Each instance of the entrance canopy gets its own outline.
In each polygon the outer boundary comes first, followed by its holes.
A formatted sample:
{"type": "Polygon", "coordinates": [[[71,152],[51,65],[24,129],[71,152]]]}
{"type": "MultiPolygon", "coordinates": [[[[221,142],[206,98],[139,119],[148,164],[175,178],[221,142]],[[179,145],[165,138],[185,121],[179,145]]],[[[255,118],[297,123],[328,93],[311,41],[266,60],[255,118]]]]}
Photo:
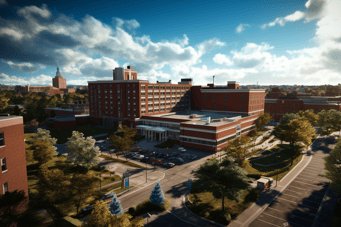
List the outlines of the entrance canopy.
{"type": "Polygon", "coordinates": [[[151,131],[162,132],[166,132],[166,129],[165,129],[161,127],[154,127],[143,125],[139,125],[137,126],[136,127],[136,128],[141,129],[149,130],[151,131]]]}

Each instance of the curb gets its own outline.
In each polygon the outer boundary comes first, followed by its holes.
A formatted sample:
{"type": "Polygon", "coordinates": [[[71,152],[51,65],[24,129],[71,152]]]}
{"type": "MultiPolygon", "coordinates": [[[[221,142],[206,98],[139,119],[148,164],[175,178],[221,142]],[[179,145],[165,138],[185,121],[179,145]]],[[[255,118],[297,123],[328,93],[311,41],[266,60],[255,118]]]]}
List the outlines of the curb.
{"type": "Polygon", "coordinates": [[[199,216],[188,209],[185,203],[185,197],[187,196],[187,192],[184,196],[183,194],[183,205],[189,213],[190,213],[194,216],[195,216],[200,219],[204,221],[208,222],[217,226],[223,227],[227,227],[226,226],[215,222],[207,219],[200,216],[199,216]]]}

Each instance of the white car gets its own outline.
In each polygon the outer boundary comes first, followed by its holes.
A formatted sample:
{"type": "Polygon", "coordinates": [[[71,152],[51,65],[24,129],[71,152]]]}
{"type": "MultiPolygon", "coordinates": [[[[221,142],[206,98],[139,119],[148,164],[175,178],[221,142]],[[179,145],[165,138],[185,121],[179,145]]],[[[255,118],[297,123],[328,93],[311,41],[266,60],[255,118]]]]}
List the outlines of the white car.
{"type": "Polygon", "coordinates": [[[186,148],[180,147],[179,146],[178,150],[181,150],[186,148]]]}
{"type": "Polygon", "coordinates": [[[182,148],[183,149],[179,149],[180,152],[186,152],[186,149],[182,148]]]}

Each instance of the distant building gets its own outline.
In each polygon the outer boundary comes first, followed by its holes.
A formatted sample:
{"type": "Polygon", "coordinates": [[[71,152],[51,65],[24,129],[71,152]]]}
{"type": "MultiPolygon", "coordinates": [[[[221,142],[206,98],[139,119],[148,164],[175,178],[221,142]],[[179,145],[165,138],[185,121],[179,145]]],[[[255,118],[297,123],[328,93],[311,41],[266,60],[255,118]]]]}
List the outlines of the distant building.
{"type": "Polygon", "coordinates": [[[59,94],[62,96],[70,93],[75,92],[75,89],[66,87],[66,80],[62,75],[59,70],[59,67],[57,67],[56,77],[52,79],[52,82],[53,86],[32,86],[28,85],[24,86],[19,85],[15,86],[15,89],[16,93],[29,93],[38,92],[36,93],[42,92],[50,96],[54,95],[59,94]]]}
{"type": "Polygon", "coordinates": [[[28,197],[28,184],[27,180],[26,159],[24,136],[23,120],[23,116],[0,116],[0,162],[1,166],[0,175],[0,194],[4,194],[6,191],[23,190],[28,197]]]}

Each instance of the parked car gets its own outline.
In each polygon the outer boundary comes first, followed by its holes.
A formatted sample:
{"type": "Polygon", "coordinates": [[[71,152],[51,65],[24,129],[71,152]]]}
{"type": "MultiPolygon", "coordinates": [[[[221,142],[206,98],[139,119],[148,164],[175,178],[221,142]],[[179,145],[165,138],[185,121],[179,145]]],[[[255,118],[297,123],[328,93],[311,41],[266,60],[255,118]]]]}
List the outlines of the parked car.
{"type": "Polygon", "coordinates": [[[176,165],[173,163],[164,163],[163,166],[170,168],[174,167],[176,165]]]}
{"type": "Polygon", "coordinates": [[[181,163],[184,163],[184,160],[181,158],[176,158],[175,160],[181,163]]]}
{"type": "Polygon", "coordinates": [[[178,150],[181,152],[186,152],[186,149],[182,148],[178,150]]]}
{"type": "Polygon", "coordinates": [[[181,150],[186,148],[180,147],[179,146],[178,150],[181,150]]]}
{"type": "Polygon", "coordinates": [[[114,195],[112,194],[105,194],[101,199],[101,200],[105,200],[112,199],[114,195]]]}
{"type": "Polygon", "coordinates": [[[90,206],[88,206],[82,209],[80,213],[81,216],[84,216],[90,214],[94,208],[91,204],[90,206]]]}
{"type": "Polygon", "coordinates": [[[191,160],[193,160],[197,159],[197,156],[194,156],[190,157],[191,160]]]}
{"type": "Polygon", "coordinates": [[[162,160],[158,159],[151,158],[149,161],[150,163],[161,164],[162,164],[162,160]]]}
{"type": "Polygon", "coordinates": [[[141,160],[142,159],[144,158],[144,155],[139,155],[137,159],[141,160]]]}

